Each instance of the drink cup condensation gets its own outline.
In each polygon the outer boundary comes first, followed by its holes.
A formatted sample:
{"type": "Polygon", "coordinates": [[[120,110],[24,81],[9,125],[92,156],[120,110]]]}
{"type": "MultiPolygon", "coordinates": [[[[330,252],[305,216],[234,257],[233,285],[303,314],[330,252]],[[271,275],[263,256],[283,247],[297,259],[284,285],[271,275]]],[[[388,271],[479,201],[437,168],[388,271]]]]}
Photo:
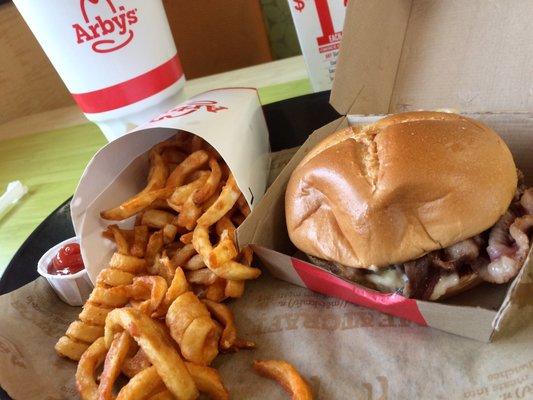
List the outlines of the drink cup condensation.
{"type": "Polygon", "coordinates": [[[302,52],[306,63],[310,81],[315,92],[331,89],[337,62],[346,10],[347,0],[288,0],[302,52]]]}
{"type": "Polygon", "coordinates": [[[26,0],[13,0],[16,6],[79,106],[88,119],[98,124],[108,140],[113,140],[140,124],[144,123],[154,116],[166,111],[183,100],[181,92],[185,79],[161,0],[66,0],[60,1],[26,0]]]}

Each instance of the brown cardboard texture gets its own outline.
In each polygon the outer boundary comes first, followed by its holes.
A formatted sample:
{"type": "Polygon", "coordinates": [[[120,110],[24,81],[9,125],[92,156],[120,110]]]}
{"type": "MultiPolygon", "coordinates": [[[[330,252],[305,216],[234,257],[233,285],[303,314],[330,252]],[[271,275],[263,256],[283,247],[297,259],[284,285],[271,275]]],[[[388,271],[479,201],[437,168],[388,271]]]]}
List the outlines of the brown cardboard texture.
{"type": "Polygon", "coordinates": [[[315,131],[296,153],[271,186],[252,214],[239,229],[240,244],[253,243],[258,255],[274,276],[316,291],[449,332],[478,340],[489,341],[497,330],[533,312],[533,257],[530,253],[521,272],[512,283],[505,285],[484,284],[443,302],[426,302],[377,292],[347,281],[298,258],[295,248],[289,240],[285,224],[284,205],[285,188],[292,172],[301,160],[317,143],[330,134],[349,125],[365,124],[377,120],[384,114],[409,110],[450,108],[487,124],[500,134],[512,151],[517,166],[525,173],[527,185],[533,184],[533,140],[533,95],[531,76],[533,62],[527,55],[533,46],[528,39],[533,37],[533,28],[528,16],[533,15],[533,2],[517,1],[509,8],[504,1],[487,2],[382,0],[371,1],[351,0],[348,8],[338,69],[330,101],[338,111],[346,115],[315,131]]]}

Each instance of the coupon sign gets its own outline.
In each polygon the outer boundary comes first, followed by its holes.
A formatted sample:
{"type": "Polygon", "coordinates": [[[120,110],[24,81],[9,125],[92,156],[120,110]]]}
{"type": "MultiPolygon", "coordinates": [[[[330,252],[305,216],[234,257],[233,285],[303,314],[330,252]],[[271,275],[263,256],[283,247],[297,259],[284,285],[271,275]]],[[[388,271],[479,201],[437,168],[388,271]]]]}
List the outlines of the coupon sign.
{"type": "Polygon", "coordinates": [[[337,62],[337,58],[342,37],[342,32],[346,10],[347,0],[288,0],[301,47],[306,63],[310,79],[315,92],[331,89],[337,62]]]}

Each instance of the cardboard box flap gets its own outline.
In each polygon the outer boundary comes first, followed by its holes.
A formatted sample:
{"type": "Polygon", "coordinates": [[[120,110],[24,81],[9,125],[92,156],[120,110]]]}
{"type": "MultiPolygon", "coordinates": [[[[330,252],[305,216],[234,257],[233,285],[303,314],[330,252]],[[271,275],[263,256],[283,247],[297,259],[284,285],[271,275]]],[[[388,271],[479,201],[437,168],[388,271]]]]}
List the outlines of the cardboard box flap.
{"type": "Polygon", "coordinates": [[[311,149],[319,142],[335,130],[347,127],[348,123],[347,119],[343,117],[334,121],[314,132],[300,148],[270,186],[263,197],[262,201],[258,203],[254,210],[237,230],[237,239],[240,247],[249,244],[254,244],[277,250],[285,249],[290,242],[288,238],[285,222],[284,199],[285,188],[293,170],[311,149]]]}
{"type": "Polygon", "coordinates": [[[531,16],[533,12],[533,1],[523,0],[513,2],[473,0],[467,1],[377,0],[373,1],[353,0],[348,6],[339,61],[330,101],[340,114],[368,114],[389,113],[420,109],[454,108],[460,112],[495,113],[527,113],[533,111],[533,85],[531,75],[533,60],[530,55],[533,50],[531,16]]]}

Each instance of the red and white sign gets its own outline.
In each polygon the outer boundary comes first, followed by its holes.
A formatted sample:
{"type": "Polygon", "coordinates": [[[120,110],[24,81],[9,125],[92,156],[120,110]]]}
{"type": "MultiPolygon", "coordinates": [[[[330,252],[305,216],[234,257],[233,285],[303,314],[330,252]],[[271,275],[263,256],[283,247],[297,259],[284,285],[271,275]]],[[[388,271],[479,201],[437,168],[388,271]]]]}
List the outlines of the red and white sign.
{"type": "Polygon", "coordinates": [[[341,40],[347,0],[288,0],[302,50],[307,66],[310,78],[314,91],[331,90],[341,40]]]}
{"type": "Polygon", "coordinates": [[[15,4],[81,109],[89,119],[98,123],[110,139],[117,137],[139,124],[144,123],[180,101],[175,98],[165,102],[179,92],[184,82],[183,73],[161,0],[73,0],[61,2],[61,6],[41,0],[15,0],[15,4]]]}

